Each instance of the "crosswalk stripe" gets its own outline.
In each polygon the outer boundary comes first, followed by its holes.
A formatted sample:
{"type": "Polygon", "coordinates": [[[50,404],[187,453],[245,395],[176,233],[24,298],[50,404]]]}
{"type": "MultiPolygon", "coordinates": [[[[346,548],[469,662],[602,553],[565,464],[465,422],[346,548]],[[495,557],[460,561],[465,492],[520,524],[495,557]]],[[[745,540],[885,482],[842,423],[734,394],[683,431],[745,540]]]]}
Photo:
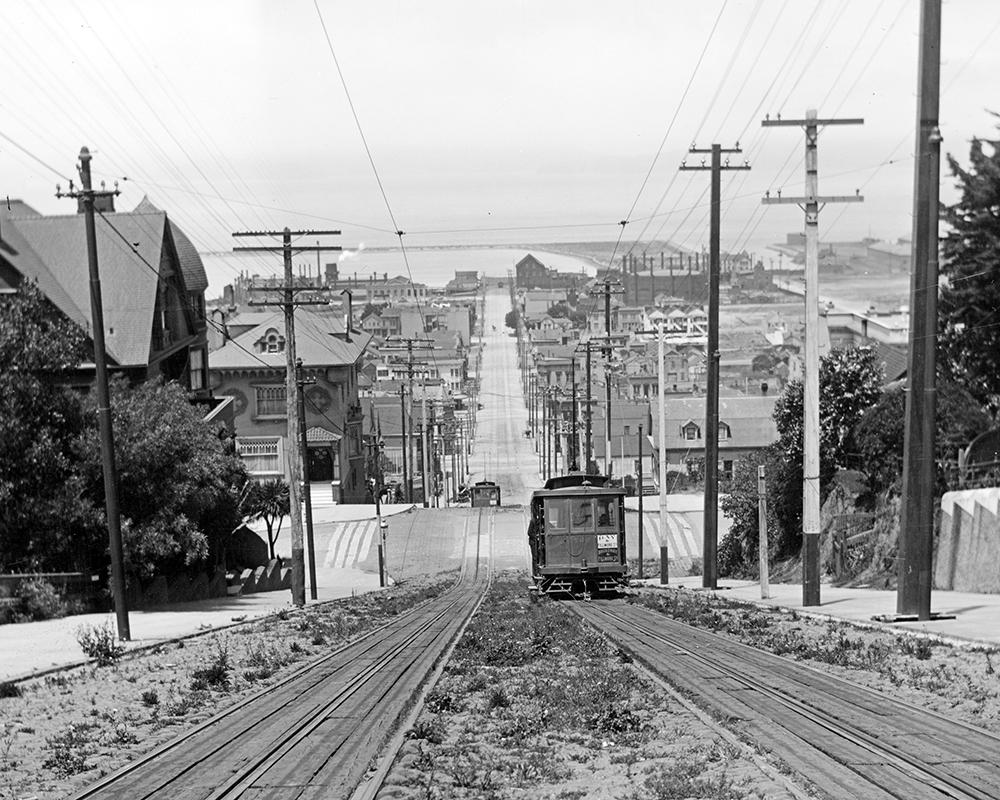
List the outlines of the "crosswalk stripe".
{"type": "Polygon", "coordinates": [[[644,530],[649,532],[648,539],[654,547],[658,548],[665,543],[672,558],[696,558],[701,556],[701,547],[688,520],[682,515],[671,512],[666,514],[667,532],[660,531],[658,512],[644,512],[644,530]]]}
{"type": "Polygon", "coordinates": [[[349,567],[356,565],[357,563],[367,557],[375,525],[374,521],[368,520],[358,525],[358,534],[349,558],[345,562],[344,566],[349,567]]]}
{"type": "Polygon", "coordinates": [[[323,566],[330,567],[339,568],[343,566],[346,559],[347,548],[349,545],[351,537],[358,522],[349,522],[335,525],[329,550],[329,556],[323,566]]]}

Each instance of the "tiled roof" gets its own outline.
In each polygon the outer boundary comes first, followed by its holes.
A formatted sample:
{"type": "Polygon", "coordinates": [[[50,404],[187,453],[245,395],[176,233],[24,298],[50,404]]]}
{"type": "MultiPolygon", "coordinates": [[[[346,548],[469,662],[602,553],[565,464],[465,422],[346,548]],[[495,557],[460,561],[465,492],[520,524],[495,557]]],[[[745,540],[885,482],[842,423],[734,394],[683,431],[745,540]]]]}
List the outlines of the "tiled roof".
{"type": "Polygon", "coordinates": [[[306,438],[308,443],[325,442],[337,442],[341,440],[341,436],[326,429],[320,426],[315,426],[308,429],[306,433],[306,438]]]}
{"type": "MultiPolygon", "coordinates": [[[[366,333],[353,333],[351,343],[334,336],[337,328],[333,321],[315,314],[301,313],[295,316],[296,354],[305,366],[314,367],[345,366],[353,364],[360,359],[372,338],[366,333]]],[[[269,329],[274,329],[280,336],[284,337],[284,321],[282,312],[276,310],[254,327],[240,334],[210,355],[210,369],[256,369],[271,368],[284,370],[286,355],[284,351],[274,353],[256,352],[255,343],[264,336],[269,329]]]]}

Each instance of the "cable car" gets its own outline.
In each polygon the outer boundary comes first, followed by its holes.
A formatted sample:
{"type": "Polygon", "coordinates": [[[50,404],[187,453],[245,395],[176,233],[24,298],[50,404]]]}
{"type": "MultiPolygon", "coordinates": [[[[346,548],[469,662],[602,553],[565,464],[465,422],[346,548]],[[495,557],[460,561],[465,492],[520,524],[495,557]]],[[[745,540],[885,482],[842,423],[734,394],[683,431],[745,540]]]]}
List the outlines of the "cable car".
{"type": "Polygon", "coordinates": [[[501,502],[501,494],[499,485],[492,481],[484,481],[477,481],[471,488],[471,507],[483,507],[500,506],[501,502]]]}
{"type": "Polygon", "coordinates": [[[629,578],[625,544],[624,489],[611,486],[604,476],[572,473],[548,479],[544,488],[532,494],[528,534],[535,590],[550,594],[564,593],[588,597],[594,593],[621,593],[627,588],[629,578]]]}

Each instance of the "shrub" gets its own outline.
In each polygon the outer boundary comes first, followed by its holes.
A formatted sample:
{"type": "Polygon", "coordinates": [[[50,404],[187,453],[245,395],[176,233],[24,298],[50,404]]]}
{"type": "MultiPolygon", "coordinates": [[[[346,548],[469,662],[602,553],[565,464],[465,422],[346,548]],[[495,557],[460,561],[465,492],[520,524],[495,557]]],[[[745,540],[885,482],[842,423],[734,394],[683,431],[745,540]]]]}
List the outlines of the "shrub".
{"type": "Polygon", "coordinates": [[[79,722],[71,724],[60,733],[46,740],[46,749],[50,752],[43,763],[43,767],[51,769],[60,777],[68,777],[87,770],[86,758],[95,750],[89,732],[96,727],[96,723],[88,722],[79,722]]]}
{"type": "Polygon", "coordinates": [[[207,666],[194,670],[191,677],[190,688],[196,691],[212,687],[226,692],[230,687],[230,675],[231,667],[226,647],[220,644],[213,659],[207,666]]]}
{"type": "Polygon", "coordinates": [[[21,582],[19,591],[23,616],[28,620],[43,620],[64,617],[68,612],[68,606],[56,589],[49,582],[42,578],[31,578],[21,582]]]}
{"type": "MultiPolygon", "coordinates": [[[[261,637],[248,638],[245,661],[250,668],[243,672],[244,678],[249,681],[264,679],[272,675],[275,671],[289,663],[293,660],[293,656],[276,645],[270,643],[261,637]]],[[[293,651],[298,643],[293,641],[293,651]]],[[[297,650],[302,650],[300,645],[297,650]]]]}
{"type": "Polygon", "coordinates": [[[18,684],[8,681],[0,682],[0,698],[16,698],[22,696],[22,689],[18,684]]]}
{"type": "Polygon", "coordinates": [[[85,655],[97,661],[98,666],[106,666],[117,662],[125,652],[126,648],[118,639],[116,631],[111,622],[106,622],[103,626],[87,625],[80,625],[76,631],[76,638],[78,643],[85,655]]]}
{"type": "Polygon", "coordinates": [[[416,721],[414,725],[406,734],[407,738],[419,740],[424,740],[432,744],[440,744],[444,741],[445,735],[445,730],[443,725],[438,717],[433,715],[423,716],[416,721]]]}
{"type": "Polygon", "coordinates": [[[141,698],[142,702],[145,706],[152,707],[157,706],[159,702],[158,692],[154,689],[142,691],[141,698]]]}

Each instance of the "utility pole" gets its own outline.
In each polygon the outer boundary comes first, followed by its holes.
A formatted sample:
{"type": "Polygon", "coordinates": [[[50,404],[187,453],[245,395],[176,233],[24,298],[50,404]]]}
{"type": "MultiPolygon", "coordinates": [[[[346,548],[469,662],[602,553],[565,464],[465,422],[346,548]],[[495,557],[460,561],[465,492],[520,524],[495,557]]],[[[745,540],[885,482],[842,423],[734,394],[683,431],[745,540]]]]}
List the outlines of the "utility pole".
{"type": "Polygon", "coordinates": [[[821,206],[831,202],[862,202],[859,192],[854,196],[818,196],[817,140],[819,126],[864,124],[862,119],[818,119],[816,109],[810,109],[803,120],[762,120],[763,127],[793,126],[805,128],[805,143],[806,195],[801,197],[764,197],[763,204],[795,204],[804,209],[806,246],[805,263],[805,370],[803,392],[804,415],[803,442],[803,606],[820,605],[820,480],[819,361],[818,344],[819,324],[818,271],[819,255],[818,216],[821,206]]]}
{"type": "Polygon", "coordinates": [[[769,599],[769,556],[767,518],[767,505],[766,488],[765,467],[762,463],[758,468],[758,534],[759,542],[758,546],[761,599],[769,599]]]}
{"type": "Polygon", "coordinates": [[[937,302],[938,280],[938,222],[940,151],[941,134],[938,126],[940,81],[941,0],[922,0],[914,193],[909,346],[904,453],[897,576],[897,613],[925,620],[932,619],[931,606],[935,471],[937,302]]]}
{"type": "Polygon", "coordinates": [[[711,153],[711,166],[688,166],[682,163],[681,170],[711,170],[710,252],[707,367],[704,520],[703,543],[703,588],[717,589],[718,503],[718,430],[719,354],[718,336],[719,322],[720,237],[721,221],[721,170],[750,170],[749,164],[730,165],[728,159],[722,164],[722,153],[742,153],[739,147],[725,148],[713,143],[710,149],[689,148],[691,153],[711,153]]]}
{"type": "MultiPolygon", "coordinates": [[[[394,337],[387,340],[387,344],[403,344],[407,355],[406,366],[410,401],[408,409],[405,400],[405,394],[401,389],[403,456],[404,474],[403,478],[406,491],[406,499],[407,503],[413,503],[413,474],[416,470],[416,461],[412,443],[414,426],[412,422],[412,410],[414,398],[414,383],[415,367],[426,367],[426,361],[414,361],[414,347],[428,349],[432,340],[411,337],[407,338],[399,337],[394,337]],[[405,422],[408,413],[411,423],[408,429],[405,422]],[[407,464],[409,464],[409,478],[407,478],[407,464]],[[411,432],[407,437],[407,430],[411,432]]],[[[402,347],[382,347],[383,352],[402,351],[402,347]]],[[[426,496],[426,486],[423,492],[426,496]]]]}
{"type": "MultiPolygon", "coordinates": [[[[659,482],[658,517],[661,542],[665,542],[667,538],[667,513],[666,462],[665,413],[665,368],[664,323],[661,311],[661,316],[657,331],[658,341],[658,382],[659,404],[658,428],[659,468],[659,482]]],[[[666,556],[666,546],[661,544],[661,582],[666,584],[669,573],[668,562],[666,556]]]]}
{"type": "Polygon", "coordinates": [[[428,448],[429,436],[427,410],[427,398],[426,381],[425,376],[421,375],[422,402],[421,449],[422,504],[425,509],[430,507],[430,495],[428,483],[429,465],[429,455],[428,448]]]}
{"type": "Polygon", "coordinates": [[[407,409],[406,404],[406,387],[401,384],[400,389],[401,413],[401,433],[403,482],[403,486],[405,494],[406,502],[412,503],[412,478],[408,478],[408,461],[407,452],[409,448],[407,435],[406,414],[407,409]]]}
{"type": "Polygon", "coordinates": [[[578,442],[577,429],[578,419],[577,396],[576,367],[576,360],[573,356],[571,359],[571,383],[572,387],[571,406],[571,422],[569,434],[570,451],[570,455],[568,463],[568,471],[575,471],[579,470],[578,459],[578,442]]]}
{"type": "MultiPolygon", "coordinates": [[[[302,511],[302,498],[300,494],[300,482],[308,479],[299,468],[306,454],[296,454],[299,444],[299,419],[297,411],[297,398],[299,387],[296,378],[296,360],[294,310],[298,305],[328,305],[328,300],[297,300],[295,296],[298,291],[318,291],[309,284],[295,285],[292,262],[293,252],[318,251],[341,251],[339,246],[292,246],[292,236],[340,235],[340,231],[292,231],[286,227],[282,231],[234,232],[233,237],[283,237],[281,246],[234,247],[235,252],[281,252],[283,256],[284,284],[276,287],[251,287],[251,292],[280,291],[281,300],[251,301],[250,306],[275,305],[282,307],[285,323],[285,336],[286,374],[285,378],[289,484],[291,545],[292,549],[292,602],[298,606],[305,606],[305,574],[302,511]]],[[[313,551],[314,543],[309,541],[309,550],[313,551]]]]}
{"type": "Polygon", "coordinates": [[[117,187],[112,191],[94,191],[92,187],[90,162],[92,157],[87,146],[80,149],[78,169],[83,190],[76,192],[71,181],[68,193],[63,194],[58,184],[56,196],[78,198],[83,204],[89,275],[91,318],[91,331],[94,347],[98,412],[105,499],[111,561],[111,591],[116,615],[117,633],[120,640],[127,641],[131,639],[127,600],[118,491],[118,480],[110,406],[102,294],[99,272],[95,222],[95,198],[119,195],[117,187]]]}
{"type": "Polygon", "coordinates": [[[620,294],[624,291],[617,283],[613,283],[609,280],[605,280],[600,290],[604,298],[605,326],[605,333],[606,345],[602,348],[605,361],[604,371],[605,378],[605,470],[607,478],[611,479],[612,473],[611,429],[611,364],[612,350],[611,327],[611,294],[620,294]]]}
{"type": "Polygon", "coordinates": [[[593,400],[592,399],[592,362],[590,342],[588,341],[586,345],[586,364],[585,368],[586,376],[586,416],[585,439],[585,451],[584,455],[585,465],[585,470],[589,475],[593,458],[592,423],[593,400]]]}
{"type": "Polygon", "coordinates": [[[637,467],[638,481],[638,545],[637,549],[638,561],[638,579],[642,580],[644,576],[643,571],[643,541],[644,529],[643,506],[643,427],[640,423],[638,427],[638,463],[637,467]]]}
{"type": "Polygon", "coordinates": [[[310,585],[310,599],[317,600],[316,566],[314,547],[314,535],[310,483],[308,479],[308,447],[305,408],[304,386],[316,383],[316,378],[303,378],[303,363],[301,358],[296,358],[296,390],[298,425],[299,428],[303,476],[303,495],[305,511],[306,539],[308,543],[308,569],[310,585]]]}

